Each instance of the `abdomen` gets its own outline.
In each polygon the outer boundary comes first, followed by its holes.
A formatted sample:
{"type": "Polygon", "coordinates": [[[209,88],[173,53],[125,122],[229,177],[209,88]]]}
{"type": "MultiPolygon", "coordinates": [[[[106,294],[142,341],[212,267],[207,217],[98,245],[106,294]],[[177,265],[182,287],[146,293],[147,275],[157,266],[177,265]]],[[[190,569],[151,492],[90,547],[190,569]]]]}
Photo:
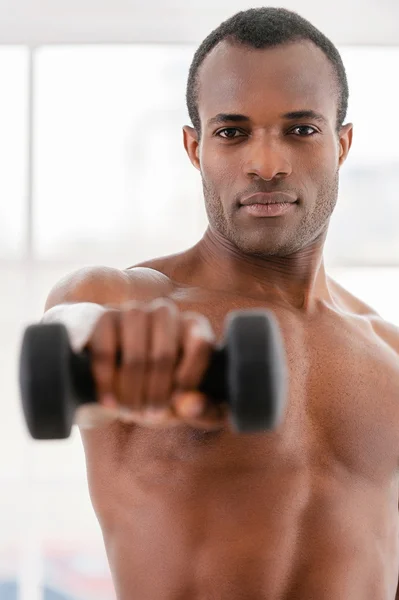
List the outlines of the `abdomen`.
{"type": "Polygon", "coordinates": [[[109,558],[119,600],[248,600],[355,600],[393,600],[396,588],[396,566],[398,559],[396,514],[386,514],[392,504],[388,490],[375,489],[354,479],[342,480],[336,473],[310,471],[292,460],[250,471],[238,469],[227,472],[211,464],[205,469],[172,462],[141,480],[142,485],[129,490],[127,482],[117,493],[119,509],[114,511],[113,523],[103,528],[109,558]]]}

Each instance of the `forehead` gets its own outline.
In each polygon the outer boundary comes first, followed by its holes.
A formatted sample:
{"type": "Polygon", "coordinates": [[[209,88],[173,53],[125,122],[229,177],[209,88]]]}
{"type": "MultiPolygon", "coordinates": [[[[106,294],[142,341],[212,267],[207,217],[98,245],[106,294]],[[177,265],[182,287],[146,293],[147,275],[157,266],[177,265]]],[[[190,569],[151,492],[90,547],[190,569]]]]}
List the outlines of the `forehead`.
{"type": "Polygon", "coordinates": [[[322,51],[311,42],[302,41],[264,49],[255,49],[242,45],[223,41],[214,48],[205,59],[199,71],[198,109],[202,122],[220,112],[239,112],[247,115],[251,118],[275,111],[279,114],[299,109],[311,109],[321,111],[327,118],[336,119],[337,103],[336,83],[333,67],[322,51]]]}

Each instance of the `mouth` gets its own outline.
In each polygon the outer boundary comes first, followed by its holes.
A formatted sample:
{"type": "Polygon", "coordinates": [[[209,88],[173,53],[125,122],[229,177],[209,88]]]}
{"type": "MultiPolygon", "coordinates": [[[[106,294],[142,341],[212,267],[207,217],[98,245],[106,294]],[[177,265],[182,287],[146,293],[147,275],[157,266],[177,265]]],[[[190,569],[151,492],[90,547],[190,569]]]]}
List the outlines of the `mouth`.
{"type": "Polygon", "coordinates": [[[263,193],[256,193],[246,197],[242,200],[241,200],[240,204],[244,206],[259,205],[284,204],[293,204],[297,203],[297,198],[293,195],[289,193],[285,192],[273,192],[267,193],[261,192],[263,193]]]}
{"type": "Polygon", "coordinates": [[[280,217],[294,210],[298,202],[297,197],[285,192],[274,192],[270,193],[256,193],[244,198],[241,202],[241,209],[248,215],[254,217],[280,217]]]}

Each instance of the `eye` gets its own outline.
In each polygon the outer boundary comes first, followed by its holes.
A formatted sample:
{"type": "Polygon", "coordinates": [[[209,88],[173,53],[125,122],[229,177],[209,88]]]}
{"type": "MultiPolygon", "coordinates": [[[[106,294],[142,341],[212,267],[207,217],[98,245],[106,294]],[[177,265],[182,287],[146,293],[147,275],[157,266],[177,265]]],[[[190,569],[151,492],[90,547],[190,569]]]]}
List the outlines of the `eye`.
{"type": "Polygon", "coordinates": [[[225,128],[223,129],[218,131],[215,135],[218,137],[222,137],[222,139],[234,139],[241,136],[232,135],[230,135],[222,136],[221,134],[226,132],[229,134],[237,132],[240,133],[240,130],[236,128],[225,128]]]}
{"type": "Polygon", "coordinates": [[[305,125],[300,125],[302,126],[297,126],[294,128],[290,130],[290,133],[294,132],[299,131],[298,136],[301,137],[310,137],[319,132],[313,127],[305,125]]]}

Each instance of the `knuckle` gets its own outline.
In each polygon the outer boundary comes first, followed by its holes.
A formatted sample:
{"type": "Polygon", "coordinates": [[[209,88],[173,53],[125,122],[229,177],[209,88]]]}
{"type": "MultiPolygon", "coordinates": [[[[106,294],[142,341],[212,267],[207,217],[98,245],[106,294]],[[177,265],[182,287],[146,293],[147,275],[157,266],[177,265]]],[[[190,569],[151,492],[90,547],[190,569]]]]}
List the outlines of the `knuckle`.
{"type": "Polygon", "coordinates": [[[160,316],[170,316],[170,315],[174,316],[178,314],[178,308],[174,302],[167,298],[158,298],[150,302],[149,307],[150,312],[160,316]]]}
{"type": "Polygon", "coordinates": [[[202,322],[208,319],[203,315],[195,311],[184,311],[182,314],[183,319],[189,321],[198,322],[202,322]]]}
{"type": "Polygon", "coordinates": [[[202,339],[208,342],[214,342],[215,336],[210,321],[203,315],[190,311],[186,311],[183,316],[185,322],[188,329],[188,333],[190,337],[195,338],[202,339]]]}
{"type": "Polygon", "coordinates": [[[211,345],[208,339],[204,337],[200,336],[194,334],[191,338],[190,340],[190,344],[194,352],[199,353],[204,353],[210,350],[211,345]]]}
{"type": "Polygon", "coordinates": [[[132,311],[137,310],[143,310],[144,306],[143,303],[140,302],[136,300],[129,300],[125,302],[122,303],[120,307],[120,311],[123,313],[132,311]]]}
{"type": "Polygon", "coordinates": [[[129,322],[140,317],[145,319],[147,312],[146,314],[145,308],[137,303],[133,305],[129,305],[123,308],[121,312],[121,320],[124,324],[124,322],[129,322]]]}

